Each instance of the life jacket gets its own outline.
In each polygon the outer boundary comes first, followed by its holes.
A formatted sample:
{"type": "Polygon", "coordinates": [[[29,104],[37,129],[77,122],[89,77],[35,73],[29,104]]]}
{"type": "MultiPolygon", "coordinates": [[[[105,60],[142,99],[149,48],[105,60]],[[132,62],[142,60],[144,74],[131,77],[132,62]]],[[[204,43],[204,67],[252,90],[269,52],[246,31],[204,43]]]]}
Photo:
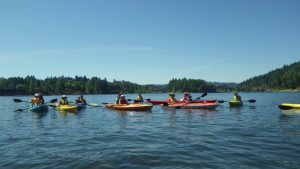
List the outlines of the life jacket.
{"type": "Polygon", "coordinates": [[[144,101],[143,97],[139,96],[137,96],[136,100],[142,102],[144,101]]]}
{"type": "Polygon", "coordinates": [[[31,101],[33,105],[39,105],[44,103],[43,99],[36,98],[32,98],[32,100],[31,101]]]}
{"type": "Polygon", "coordinates": [[[238,95],[236,96],[235,94],[233,97],[233,101],[242,101],[240,96],[238,95]]]}
{"type": "Polygon", "coordinates": [[[189,95],[185,95],[183,99],[183,101],[191,101],[191,99],[189,95]]]}
{"type": "Polygon", "coordinates": [[[167,102],[169,103],[167,104],[173,104],[178,103],[177,99],[173,97],[174,98],[170,97],[167,102]]]}
{"type": "Polygon", "coordinates": [[[127,100],[125,99],[120,99],[119,102],[119,104],[128,104],[127,100]]]}
{"type": "Polygon", "coordinates": [[[80,101],[77,103],[86,104],[87,104],[85,99],[81,99],[77,100],[80,101]]]}
{"type": "Polygon", "coordinates": [[[69,103],[67,100],[61,99],[59,103],[61,105],[68,105],[69,103]]]}

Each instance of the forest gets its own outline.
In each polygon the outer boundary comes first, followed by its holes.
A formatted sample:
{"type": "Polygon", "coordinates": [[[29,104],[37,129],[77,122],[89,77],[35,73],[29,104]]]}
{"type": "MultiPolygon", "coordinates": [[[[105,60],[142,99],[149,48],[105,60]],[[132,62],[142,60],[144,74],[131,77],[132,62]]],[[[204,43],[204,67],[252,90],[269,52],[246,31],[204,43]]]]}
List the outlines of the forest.
{"type": "Polygon", "coordinates": [[[295,90],[299,90],[300,86],[300,61],[287,65],[285,65],[281,68],[276,69],[269,72],[269,73],[251,78],[239,84],[238,88],[242,91],[274,91],[295,90]]]}
{"type": "Polygon", "coordinates": [[[112,82],[107,81],[107,79],[103,79],[96,77],[89,78],[85,77],[75,76],[75,78],[62,76],[60,77],[49,77],[43,80],[35,78],[34,76],[26,76],[25,78],[21,77],[0,78],[0,95],[31,95],[35,93],[42,93],[45,95],[75,94],[105,94],[128,93],[155,93],[178,92],[182,92],[186,91],[193,92],[217,92],[215,85],[207,83],[203,80],[197,79],[172,79],[168,84],[162,85],[141,85],[134,83],[126,81],[117,81],[115,80],[112,82]]]}
{"type": "Polygon", "coordinates": [[[141,92],[146,93],[155,93],[166,92],[165,86],[153,85],[140,85],[126,81],[118,81],[108,82],[105,78],[103,79],[96,77],[88,78],[84,76],[83,77],[75,76],[75,78],[60,76],[62,77],[49,77],[43,80],[35,78],[34,76],[28,76],[24,78],[22,77],[0,78],[0,95],[31,95],[35,93],[42,93],[45,95],[75,94],[112,94],[121,92],[124,93],[137,93],[141,92]]]}

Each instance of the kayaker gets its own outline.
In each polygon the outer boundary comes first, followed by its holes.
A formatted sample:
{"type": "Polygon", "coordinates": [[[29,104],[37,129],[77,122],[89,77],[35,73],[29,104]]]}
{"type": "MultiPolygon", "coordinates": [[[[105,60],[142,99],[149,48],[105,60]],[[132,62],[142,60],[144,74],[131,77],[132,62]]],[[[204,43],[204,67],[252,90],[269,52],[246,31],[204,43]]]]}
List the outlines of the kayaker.
{"type": "Polygon", "coordinates": [[[77,104],[87,104],[86,100],[83,98],[83,94],[82,96],[81,94],[75,102],[77,104]]]}
{"type": "Polygon", "coordinates": [[[120,99],[118,104],[129,104],[127,101],[125,96],[123,94],[122,96],[121,94],[120,99]]]}
{"type": "Polygon", "coordinates": [[[34,96],[34,99],[33,97],[31,101],[32,105],[33,106],[44,104],[44,100],[42,94],[38,93],[37,92],[34,96]]]}
{"type": "Polygon", "coordinates": [[[187,92],[186,93],[185,91],[184,96],[182,100],[185,102],[189,102],[192,101],[192,96],[187,92]]]}
{"type": "Polygon", "coordinates": [[[60,102],[59,101],[58,106],[63,105],[69,105],[69,103],[67,99],[67,96],[66,95],[62,95],[60,102]]]}
{"type": "Polygon", "coordinates": [[[116,102],[114,103],[119,104],[119,100],[120,100],[122,94],[120,93],[119,93],[116,99],[116,102]]]}
{"type": "Polygon", "coordinates": [[[168,100],[167,101],[168,104],[173,104],[178,103],[177,99],[175,98],[175,94],[174,93],[170,93],[169,96],[170,96],[168,100]]]}
{"type": "Polygon", "coordinates": [[[144,100],[140,92],[135,101],[136,102],[144,102],[144,100]]]}
{"type": "Polygon", "coordinates": [[[241,96],[239,96],[237,92],[235,92],[233,97],[233,101],[238,101],[242,102],[241,96]]]}

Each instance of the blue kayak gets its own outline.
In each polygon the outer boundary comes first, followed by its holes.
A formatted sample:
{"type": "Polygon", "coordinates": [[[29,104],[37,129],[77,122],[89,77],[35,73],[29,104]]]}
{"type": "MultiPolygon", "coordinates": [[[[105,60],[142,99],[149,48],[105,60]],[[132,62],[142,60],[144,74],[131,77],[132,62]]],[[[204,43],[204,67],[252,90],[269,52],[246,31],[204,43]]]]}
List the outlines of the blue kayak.
{"type": "Polygon", "coordinates": [[[78,110],[85,109],[86,109],[87,105],[85,104],[76,104],[76,105],[78,108],[78,110]]]}
{"type": "Polygon", "coordinates": [[[40,105],[34,106],[30,106],[30,111],[37,112],[47,112],[48,110],[48,105],[46,104],[42,104],[40,105]]]}

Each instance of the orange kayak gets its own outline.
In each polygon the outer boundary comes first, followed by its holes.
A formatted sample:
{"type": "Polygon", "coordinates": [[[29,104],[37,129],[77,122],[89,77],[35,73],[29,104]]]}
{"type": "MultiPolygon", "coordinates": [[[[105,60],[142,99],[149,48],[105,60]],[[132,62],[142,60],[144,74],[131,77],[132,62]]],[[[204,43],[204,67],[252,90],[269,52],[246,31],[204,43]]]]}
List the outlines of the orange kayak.
{"type": "Polygon", "coordinates": [[[152,109],[153,105],[149,103],[136,103],[125,105],[127,104],[121,104],[123,105],[108,103],[110,104],[105,104],[106,108],[115,110],[126,111],[150,111],[152,109]]]}

